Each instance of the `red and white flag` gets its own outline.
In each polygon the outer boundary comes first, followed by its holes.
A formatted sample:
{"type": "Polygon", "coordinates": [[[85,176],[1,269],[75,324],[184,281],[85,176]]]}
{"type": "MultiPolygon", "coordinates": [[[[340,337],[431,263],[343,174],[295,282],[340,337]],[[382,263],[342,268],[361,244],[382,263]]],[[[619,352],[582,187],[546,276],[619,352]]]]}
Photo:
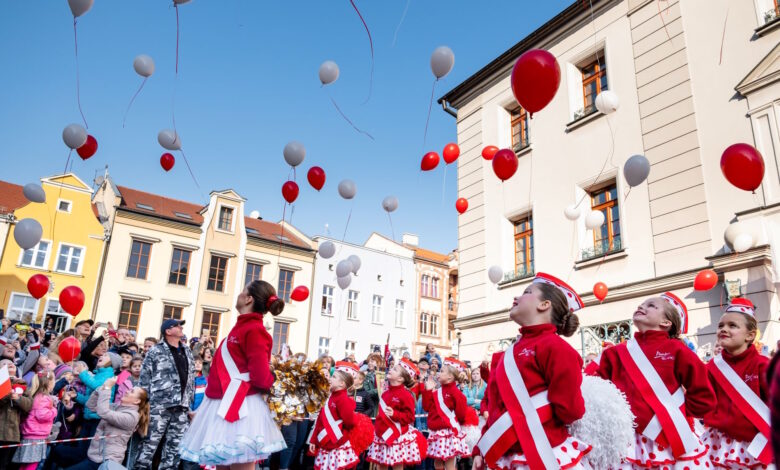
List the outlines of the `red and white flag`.
{"type": "Polygon", "coordinates": [[[10,377],[8,371],[7,366],[0,369],[0,399],[4,398],[11,393],[11,384],[10,377]]]}

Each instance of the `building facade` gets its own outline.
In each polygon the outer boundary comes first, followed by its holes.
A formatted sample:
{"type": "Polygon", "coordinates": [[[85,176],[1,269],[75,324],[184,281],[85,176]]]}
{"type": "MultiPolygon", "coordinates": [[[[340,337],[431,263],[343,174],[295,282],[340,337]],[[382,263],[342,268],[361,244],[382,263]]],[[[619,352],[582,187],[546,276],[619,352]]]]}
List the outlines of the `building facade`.
{"type": "Polygon", "coordinates": [[[587,306],[579,315],[582,328],[570,341],[584,353],[597,350],[603,339],[620,340],[632,333],[631,317],[639,302],[670,289],[686,302],[689,312],[689,338],[704,356],[712,345],[717,321],[729,296],[745,295],[757,305],[760,329],[771,350],[778,338],[777,259],[780,192],[778,123],[780,22],[774,0],[735,2],[713,0],[704,8],[695,0],[671,0],[660,5],[648,0],[600,0],[585,8],[576,2],[441,98],[444,109],[455,116],[461,155],[458,161],[458,196],[469,199],[469,210],[459,217],[460,297],[457,326],[463,359],[480,360],[513,341],[517,327],[508,320],[508,308],[538,270],[550,273],[568,281],[582,296],[587,306]],[[554,100],[532,118],[515,102],[509,82],[513,64],[523,52],[538,47],[555,54],[561,69],[561,83],[554,100]],[[731,186],[721,174],[719,159],[729,145],[740,142],[753,143],[763,154],[767,169],[762,187],[754,195],[731,186]],[[513,149],[519,158],[518,172],[502,185],[480,152],[487,145],[513,149]],[[633,154],[644,154],[652,165],[648,180],[630,189],[623,176],[622,165],[633,154]],[[735,254],[723,233],[736,220],[753,236],[754,248],[735,254]],[[694,292],[691,284],[697,271],[710,267],[717,271],[722,282],[709,292],[694,292]],[[595,109],[595,97],[603,90],[615,91],[621,103],[617,111],[606,116],[595,109]],[[606,223],[594,231],[586,228],[584,218],[592,210],[602,211],[606,223]],[[507,273],[497,286],[489,282],[486,270],[496,264],[507,273]],[[610,288],[607,298],[601,303],[592,294],[593,285],[601,280],[610,288]],[[564,209],[576,204],[582,215],[573,223],[564,217],[564,209]]]}

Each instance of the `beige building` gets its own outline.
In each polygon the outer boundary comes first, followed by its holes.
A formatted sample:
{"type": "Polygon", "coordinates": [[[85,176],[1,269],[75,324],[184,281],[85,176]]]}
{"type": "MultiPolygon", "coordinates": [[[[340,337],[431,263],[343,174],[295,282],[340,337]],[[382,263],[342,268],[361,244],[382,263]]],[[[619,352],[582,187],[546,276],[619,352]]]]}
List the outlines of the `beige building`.
{"type": "Polygon", "coordinates": [[[478,360],[514,339],[517,329],[506,316],[513,297],[520,294],[537,270],[566,279],[582,296],[588,306],[579,314],[583,328],[571,340],[583,353],[597,350],[602,339],[620,339],[632,334],[631,318],[638,302],[670,289],[683,299],[689,308],[689,337],[704,356],[713,342],[716,323],[729,296],[744,294],[757,305],[760,328],[771,350],[778,338],[777,251],[780,247],[780,140],[777,135],[780,104],[780,17],[774,0],[672,0],[660,3],[648,0],[593,0],[593,11],[576,2],[439,99],[445,110],[456,117],[458,140],[462,153],[458,161],[458,195],[469,200],[469,210],[459,217],[460,299],[456,326],[461,338],[461,358],[478,360]],[[561,84],[553,101],[531,119],[515,102],[509,79],[516,58],[531,48],[545,48],[556,56],[561,69],[561,84]],[[767,167],[763,185],[754,195],[731,186],[721,174],[719,162],[723,149],[736,142],[753,143],[762,153],[767,167]],[[487,145],[514,149],[520,160],[516,175],[502,185],[480,152],[487,145]],[[629,191],[621,170],[624,162],[633,154],[644,154],[652,164],[648,180],[629,191]],[[724,241],[724,230],[736,220],[754,237],[754,248],[736,255],[724,241]],[[711,266],[721,277],[719,285],[708,292],[694,292],[691,285],[696,272],[711,266]],[[595,96],[607,88],[619,95],[620,109],[606,117],[594,108],[595,96]],[[584,218],[592,209],[604,212],[606,223],[594,232],[585,228],[584,218]],[[488,282],[487,268],[499,264],[506,273],[498,287],[488,282]],[[590,292],[598,280],[610,287],[606,300],[600,304],[590,292]],[[579,202],[581,216],[573,223],[564,217],[564,208],[579,202]]]}
{"type": "Polygon", "coordinates": [[[286,342],[295,350],[305,349],[311,298],[301,302],[289,302],[293,288],[300,285],[311,287],[315,252],[312,241],[289,224],[279,224],[245,216],[245,199],[233,190],[211,192],[207,206],[203,206],[115,185],[109,177],[105,177],[94,197],[99,216],[111,233],[97,304],[93,316],[96,320],[137,331],[139,340],[145,337],[159,337],[159,328],[164,318],[186,319],[185,333],[188,337],[199,336],[205,329],[218,342],[236,322],[235,300],[246,283],[262,278],[277,287],[278,295],[288,301],[282,316],[266,318],[266,328],[273,333],[275,351],[286,342]]]}

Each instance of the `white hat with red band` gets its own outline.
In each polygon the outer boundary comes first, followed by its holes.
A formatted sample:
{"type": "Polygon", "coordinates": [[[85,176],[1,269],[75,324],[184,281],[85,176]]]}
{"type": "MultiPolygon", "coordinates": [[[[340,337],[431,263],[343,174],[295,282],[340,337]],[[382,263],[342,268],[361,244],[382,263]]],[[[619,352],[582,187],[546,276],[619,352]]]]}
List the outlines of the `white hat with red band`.
{"type": "Polygon", "coordinates": [[[409,373],[411,377],[416,379],[420,374],[420,372],[418,368],[410,359],[406,358],[402,358],[399,364],[409,373]]]}
{"type": "Polygon", "coordinates": [[[360,371],[357,365],[353,363],[344,361],[338,361],[335,365],[335,370],[343,372],[348,373],[353,379],[357,377],[360,371]]]}
{"type": "Polygon", "coordinates": [[[31,344],[29,347],[30,350],[40,350],[41,344],[38,342],[31,344]]]}
{"type": "Polygon", "coordinates": [[[0,345],[4,346],[7,345],[7,339],[4,337],[0,337],[0,345]]]}
{"type": "Polygon", "coordinates": [[[665,292],[659,297],[661,297],[672,305],[677,311],[680,317],[681,321],[681,329],[680,333],[687,334],[688,330],[688,311],[686,306],[683,301],[674,294],[670,292],[665,292]]]}
{"type": "Polygon", "coordinates": [[[453,357],[448,357],[443,360],[445,366],[450,366],[454,367],[459,370],[459,371],[464,372],[468,369],[467,365],[463,362],[453,357]]]}
{"type": "Polygon", "coordinates": [[[563,293],[567,300],[570,311],[574,312],[584,307],[584,303],[573,288],[561,280],[548,274],[539,272],[532,282],[535,283],[542,283],[551,284],[557,287],[563,293]]]}
{"type": "Polygon", "coordinates": [[[732,312],[748,314],[748,315],[755,316],[755,306],[749,299],[745,298],[734,298],[730,300],[725,312],[732,312]]]}

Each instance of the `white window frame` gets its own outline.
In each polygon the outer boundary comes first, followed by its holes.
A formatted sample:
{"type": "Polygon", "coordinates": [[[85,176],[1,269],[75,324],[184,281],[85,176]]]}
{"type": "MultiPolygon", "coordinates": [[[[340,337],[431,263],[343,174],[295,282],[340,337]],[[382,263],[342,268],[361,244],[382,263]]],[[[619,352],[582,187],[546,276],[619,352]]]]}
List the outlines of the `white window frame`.
{"type": "Polygon", "coordinates": [[[420,314],[418,329],[420,335],[428,335],[429,328],[429,314],[423,310],[420,314]]]}
{"type": "Polygon", "coordinates": [[[351,341],[347,340],[345,343],[345,352],[344,356],[346,357],[350,355],[351,354],[355,354],[356,348],[356,341],[351,341]]]}
{"type": "Polygon", "coordinates": [[[765,13],[775,8],[774,7],[774,0],[755,0],[754,3],[756,11],[757,25],[758,29],[759,28],[769,23],[765,19],[765,13]]]}
{"type": "Polygon", "coordinates": [[[433,312],[429,314],[429,336],[439,337],[439,317],[440,317],[439,313],[433,312]]]}
{"type": "Polygon", "coordinates": [[[236,220],[238,212],[238,208],[232,205],[220,203],[217,207],[216,217],[217,221],[215,228],[216,231],[223,233],[228,233],[232,234],[235,233],[235,228],[236,220]],[[231,226],[229,230],[227,230],[220,228],[221,216],[221,212],[223,207],[232,209],[231,226]]]}
{"type": "Polygon", "coordinates": [[[326,307],[324,308],[321,307],[321,314],[324,316],[333,317],[333,300],[334,286],[327,285],[323,285],[322,299],[325,300],[326,307]]]}
{"type": "Polygon", "coordinates": [[[44,308],[43,317],[41,323],[45,328],[47,317],[48,319],[49,315],[65,318],[65,323],[64,330],[70,329],[71,321],[73,317],[63,310],[59,302],[58,298],[54,297],[48,297],[44,308]],[[57,311],[50,311],[49,307],[52,303],[56,303],[57,307],[57,311]]]}
{"type": "Polygon", "coordinates": [[[52,241],[47,239],[41,239],[38,244],[34,247],[30,249],[33,253],[32,260],[34,261],[37,257],[38,251],[39,253],[40,242],[48,242],[43,266],[36,266],[33,264],[29,265],[23,264],[24,255],[27,250],[20,250],[19,259],[17,265],[21,267],[25,267],[37,269],[48,270],[52,245],[53,245],[52,241]]]}
{"type": "Polygon", "coordinates": [[[34,322],[36,321],[39,308],[40,304],[40,299],[35,299],[30,295],[25,293],[19,292],[12,292],[10,297],[6,314],[6,318],[19,320],[19,321],[23,320],[25,312],[31,312],[31,321],[34,322]],[[21,314],[16,318],[11,318],[10,316],[12,311],[14,299],[18,297],[19,298],[34,299],[34,306],[32,310],[28,309],[23,309],[21,314]]]}
{"type": "Polygon", "coordinates": [[[359,320],[359,314],[358,316],[359,307],[359,291],[351,290],[348,291],[347,312],[347,320],[359,320]],[[353,293],[355,294],[353,299],[353,293]]]}
{"type": "Polygon", "coordinates": [[[57,202],[57,204],[56,208],[57,212],[68,213],[68,214],[72,213],[73,204],[74,203],[70,200],[59,198],[57,202]],[[62,210],[60,209],[60,205],[63,201],[64,202],[68,204],[68,209],[66,210],[62,210]]]}
{"type": "Polygon", "coordinates": [[[58,247],[57,254],[54,264],[54,272],[75,275],[81,275],[83,268],[84,264],[84,260],[86,256],[86,247],[79,245],[72,244],[68,243],[60,242],[58,247]],[[79,259],[77,272],[72,272],[67,269],[70,264],[72,260],[71,254],[68,255],[68,259],[66,263],[66,270],[61,270],[57,268],[59,259],[62,252],[64,246],[72,248],[77,248],[81,250],[81,255],[79,259]]]}
{"type": "Polygon", "coordinates": [[[383,297],[379,295],[373,295],[372,304],[372,317],[371,319],[373,324],[382,324],[382,303],[383,297]]]}
{"type": "Polygon", "coordinates": [[[330,338],[326,337],[319,337],[318,348],[318,358],[324,355],[330,355],[330,338]]]}
{"type": "Polygon", "coordinates": [[[423,274],[421,277],[421,296],[424,297],[428,297],[429,295],[429,288],[430,276],[427,274],[423,274]]]}
{"type": "Polygon", "coordinates": [[[587,49],[572,58],[566,63],[565,68],[569,105],[569,121],[575,121],[575,115],[580,109],[584,108],[584,99],[582,85],[582,73],[581,68],[587,60],[597,55],[604,58],[606,68],[607,82],[607,90],[613,90],[615,89],[610,68],[610,61],[608,53],[606,41],[601,39],[596,45],[592,45],[587,49]]]}
{"type": "Polygon", "coordinates": [[[436,276],[431,276],[430,281],[431,297],[434,298],[438,299],[439,297],[439,285],[440,279],[436,276]]]}
{"type": "Polygon", "coordinates": [[[405,321],[405,300],[396,299],[395,306],[395,328],[406,328],[405,321]]]}

